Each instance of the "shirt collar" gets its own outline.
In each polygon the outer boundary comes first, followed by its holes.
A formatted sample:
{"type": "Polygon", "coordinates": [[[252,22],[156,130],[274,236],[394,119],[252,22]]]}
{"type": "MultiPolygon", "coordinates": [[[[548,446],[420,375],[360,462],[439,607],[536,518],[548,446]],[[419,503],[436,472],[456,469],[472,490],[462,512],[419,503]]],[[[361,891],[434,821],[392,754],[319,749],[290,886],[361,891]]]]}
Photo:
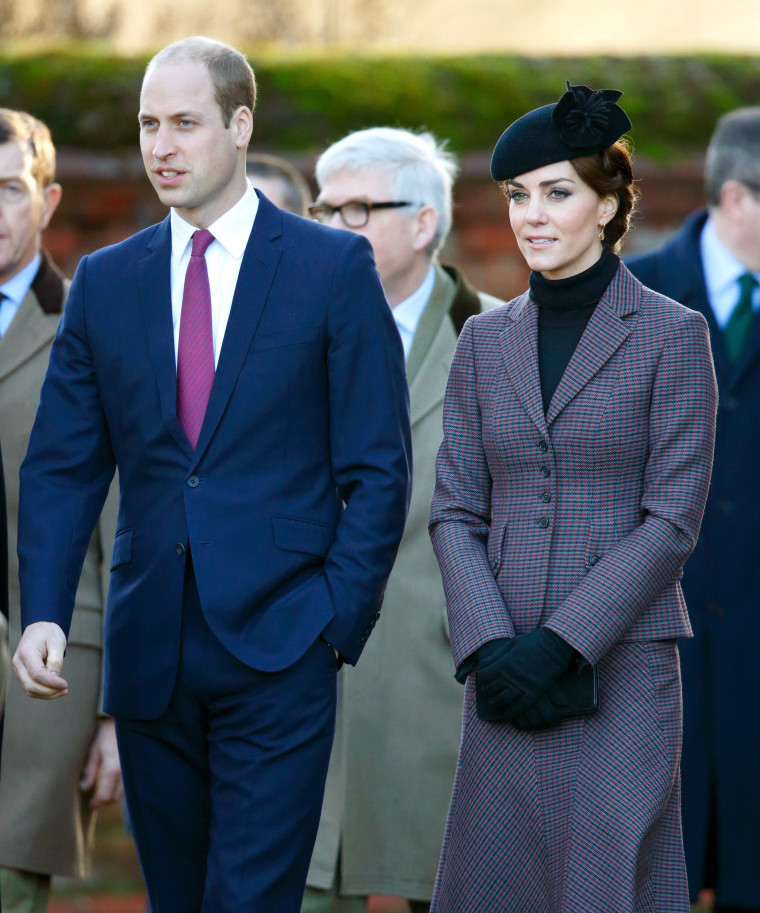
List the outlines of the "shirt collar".
{"type": "MultiPolygon", "coordinates": [[[[719,295],[733,288],[740,276],[748,272],[747,268],[730,252],[720,240],[715,229],[712,219],[708,218],[702,231],[700,240],[701,252],[706,284],[709,298],[713,300],[719,295]]],[[[760,273],[754,273],[756,279],[760,282],[760,273]]]]}
{"type": "Polygon", "coordinates": [[[435,268],[432,263],[421,285],[409,297],[391,309],[397,326],[401,329],[414,334],[422,313],[431,295],[435,281],[435,268]]]}
{"type": "MultiPolygon", "coordinates": [[[[234,259],[239,259],[243,256],[258,209],[259,201],[255,191],[248,185],[241,199],[207,228],[214,237],[234,259]]],[[[173,208],[170,212],[172,240],[172,254],[176,262],[181,260],[192,237],[197,228],[186,221],[173,208]]]]}
{"type": "Polygon", "coordinates": [[[16,305],[19,306],[28,292],[36,276],[41,264],[41,255],[38,253],[22,270],[5,283],[0,286],[0,293],[16,305]]]}

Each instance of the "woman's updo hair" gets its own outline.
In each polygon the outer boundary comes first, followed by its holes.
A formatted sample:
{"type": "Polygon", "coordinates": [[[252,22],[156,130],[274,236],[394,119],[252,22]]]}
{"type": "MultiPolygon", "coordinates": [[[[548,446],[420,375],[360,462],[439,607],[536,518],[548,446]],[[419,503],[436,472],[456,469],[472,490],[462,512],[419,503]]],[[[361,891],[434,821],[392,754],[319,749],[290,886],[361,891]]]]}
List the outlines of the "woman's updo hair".
{"type": "Polygon", "coordinates": [[[580,178],[601,197],[612,193],[618,198],[618,210],[605,227],[603,245],[617,253],[620,249],[622,241],[629,228],[632,215],[639,195],[634,182],[630,149],[625,139],[621,139],[602,152],[569,160],[571,164],[580,178]]]}

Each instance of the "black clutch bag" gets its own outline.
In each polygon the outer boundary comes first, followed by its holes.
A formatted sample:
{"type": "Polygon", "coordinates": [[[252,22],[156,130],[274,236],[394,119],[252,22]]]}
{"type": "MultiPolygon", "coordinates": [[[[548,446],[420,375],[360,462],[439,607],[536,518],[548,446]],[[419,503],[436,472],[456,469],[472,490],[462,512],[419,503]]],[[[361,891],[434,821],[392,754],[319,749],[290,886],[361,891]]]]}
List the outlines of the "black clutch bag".
{"type": "MultiPolygon", "coordinates": [[[[598,709],[599,701],[598,671],[596,666],[589,665],[578,658],[558,680],[556,686],[566,697],[567,703],[561,711],[561,717],[566,718],[591,715],[598,709]]],[[[494,707],[478,686],[476,675],[476,708],[478,716],[481,720],[492,722],[503,722],[508,721],[502,708],[494,707]]]]}

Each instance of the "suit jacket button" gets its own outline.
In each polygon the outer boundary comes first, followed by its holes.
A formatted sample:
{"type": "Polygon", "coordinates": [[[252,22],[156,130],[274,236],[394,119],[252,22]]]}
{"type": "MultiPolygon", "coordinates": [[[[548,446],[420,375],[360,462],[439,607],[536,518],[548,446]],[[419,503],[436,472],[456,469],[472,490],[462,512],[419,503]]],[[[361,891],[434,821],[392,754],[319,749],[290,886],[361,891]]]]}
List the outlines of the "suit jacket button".
{"type": "Polygon", "coordinates": [[[548,444],[546,440],[542,438],[539,441],[539,447],[542,452],[547,452],[548,450],[548,444]]]}
{"type": "Polygon", "coordinates": [[[551,472],[550,468],[544,464],[543,463],[540,467],[540,471],[543,477],[545,477],[545,478],[550,476],[551,472]]]}
{"type": "Polygon", "coordinates": [[[551,495],[549,492],[545,491],[541,493],[541,501],[545,503],[549,503],[551,500],[551,495]]]}
{"type": "Polygon", "coordinates": [[[598,563],[599,559],[598,555],[593,555],[589,557],[588,561],[588,565],[592,567],[598,563]]]}
{"type": "Polygon", "coordinates": [[[181,543],[177,543],[176,547],[176,551],[177,555],[181,557],[184,556],[185,552],[185,548],[183,544],[181,543]]]}
{"type": "Polygon", "coordinates": [[[186,483],[188,487],[192,488],[196,488],[200,483],[199,477],[192,475],[187,479],[186,483]]]}
{"type": "Polygon", "coordinates": [[[542,516],[537,519],[538,526],[544,529],[549,526],[549,520],[546,516],[542,516]]]}

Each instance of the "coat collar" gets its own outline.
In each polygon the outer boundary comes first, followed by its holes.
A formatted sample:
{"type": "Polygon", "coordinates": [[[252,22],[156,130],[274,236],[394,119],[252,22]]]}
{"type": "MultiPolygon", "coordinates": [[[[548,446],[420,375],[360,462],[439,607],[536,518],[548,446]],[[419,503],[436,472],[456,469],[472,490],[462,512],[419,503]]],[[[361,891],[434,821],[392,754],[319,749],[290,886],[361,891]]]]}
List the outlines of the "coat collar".
{"type": "Polygon", "coordinates": [[[231,394],[261,317],[282,252],[278,239],[282,233],[282,215],[276,207],[260,194],[258,211],[243,258],[204,421],[195,450],[191,448],[176,415],[176,364],[172,329],[170,273],[171,239],[170,220],[168,216],[148,238],[146,255],[137,265],[141,299],[151,361],[158,385],[162,416],[172,435],[191,461],[191,469],[199,462],[213,435],[231,394]]]}
{"type": "Polygon", "coordinates": [[[500,335],[502,356],[516,392],[528,414],[540,432],[545,435],[548,428],[572,400],[619,348],[632,330],[633,322],[629,319],[639,310],[641,286],[622,262],[595,310],[553,396],[548,412],[544,415],[538,365],[537,339],[538,335],[537,317],[538,311],[528,292],[510,302],[506,312],[506,325],[500,335]]]}
{"type": "Polygon", "coordinates": [[[47,254],[43,251],[39,270],[8,328],[0,341],[0,382],[40,351],[50,344],[56,332],[69,284],[47,254]]]}
{"type": "Polygon", "coordinates": [[[478,294],[455,268],[435,263],[435,283],[419,322],[407,363],[407,373],[410,391],[411,419],[413,425],[442,402],[458,333],[467,318],[481,311],[481,302],[478,294]]]}

